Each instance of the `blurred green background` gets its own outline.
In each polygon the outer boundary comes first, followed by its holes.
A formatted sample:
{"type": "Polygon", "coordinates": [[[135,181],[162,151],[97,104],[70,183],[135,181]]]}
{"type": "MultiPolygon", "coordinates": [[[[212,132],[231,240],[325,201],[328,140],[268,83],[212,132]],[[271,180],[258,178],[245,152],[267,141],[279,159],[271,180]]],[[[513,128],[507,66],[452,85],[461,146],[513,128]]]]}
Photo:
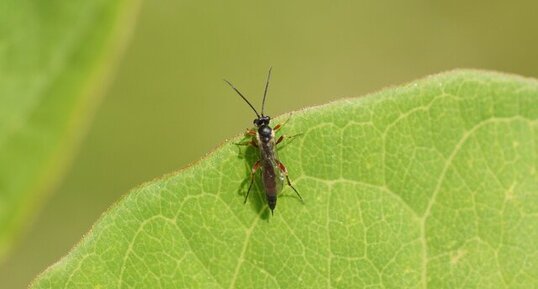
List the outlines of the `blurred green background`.
{"type": "Polygon", "coordinates": [[[70,168],[26,233],[0,268],[0,288],[25,288],[36,275],[68,252],[104,211],[130,189],[141,183],[179,169],[203,156],[225,140],[240,133],[251,124],[254,114],[220,79],[228,78],[259,106],[268,67],[273,65],[273,76],[266,110],[268,114],[275,115],[340,98],[358,96],[387,86],[409,81],[429,74],[461,67],[499,70],[534,77],[538,77],[538,1],[238,1],[186,1],[154,0],[144,2],[130,43],[91,127],[70,168]]]}

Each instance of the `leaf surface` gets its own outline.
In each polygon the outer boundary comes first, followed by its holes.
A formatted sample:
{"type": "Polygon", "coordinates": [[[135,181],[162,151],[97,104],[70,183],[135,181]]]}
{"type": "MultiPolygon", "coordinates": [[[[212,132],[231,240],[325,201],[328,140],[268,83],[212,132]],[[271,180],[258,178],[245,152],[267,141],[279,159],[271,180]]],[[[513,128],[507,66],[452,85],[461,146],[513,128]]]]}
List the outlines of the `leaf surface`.
{"type": "Polygon", "coordinates": [[[300,137],[285,142],[280,149],[281,160],[288,168],[292,181],[305,200],[303,205],[289,188],[285,188],[279,199],[274,216],[270,217],[262,195],[259,180],[247,204],[243,205],[250,167],[257,157],[254,150],[241,148],[229,142],[193,166],[136,188],[106,213],[73,251],[37,278],[32,288],[532,288],[538,286],[538,179],[537,175],[538,83],[534,80],[495,73],[476,71],[454,71],[430,77],[401,87],[389,89],[361,98],[343,100],[295,113],[282,130],[288,135],[302,133],[300,137]]]}
{"type": "Polygon", "coordinates": [[[0,3],[0,261],[19,230],[25,218],[29,217],[43,198],[43,193],[51,188],[65,168],[92,112],[98,101],[107,78],[107,72],[116,59],[137,6],[137,0],[106,0],[89,1],[77,0],[25,1],[7,0],[0,3]]]}

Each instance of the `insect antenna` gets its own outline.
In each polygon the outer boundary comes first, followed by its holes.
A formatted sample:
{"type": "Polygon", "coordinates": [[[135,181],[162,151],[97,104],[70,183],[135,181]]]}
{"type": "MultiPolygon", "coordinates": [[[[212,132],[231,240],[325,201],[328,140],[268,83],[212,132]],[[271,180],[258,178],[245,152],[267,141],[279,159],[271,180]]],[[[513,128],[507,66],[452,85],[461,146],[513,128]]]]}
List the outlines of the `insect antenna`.
{"type": "Polygon", "coordinates": [[[250,106],[255,113],[258,118],[260,118],[260,115],[254,107],[238,89],[234,87],[234,85],[232,83],[225,79],[223,79],[240,97],[250,106]]]}
{"type": "Polygon", "coordinates": [[[269,83],[271,75],[272,68],[271,66],[268,72],[268,75],[265,87],[265,89],[262,102],[262,106],[261,115],[264,116],[264,109],[266,97],[269,85],[269,83]]]}

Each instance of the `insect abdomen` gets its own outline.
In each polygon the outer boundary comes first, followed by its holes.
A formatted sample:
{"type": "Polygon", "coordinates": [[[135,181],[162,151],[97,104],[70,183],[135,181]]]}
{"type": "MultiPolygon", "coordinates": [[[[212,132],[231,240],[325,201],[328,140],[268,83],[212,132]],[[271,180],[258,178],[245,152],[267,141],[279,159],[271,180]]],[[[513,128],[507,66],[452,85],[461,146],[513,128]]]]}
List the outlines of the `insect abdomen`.
{"type": "Polygon", "coordinates": [[[268,205],[271,211],[273,211],[275,209],[276,205],[277,199],[276,195],[271,196],[267,195],[267,199],[268,205]]]}
{"type": "Polygon", "coordinates": [[[269,162],[264,162],[262,169],[262,180],[264,185],[264,189],[268,203],[268,204],[272,211],[276,207],[277,196],[279,189],[279,185],[278,183],[279,179],[276,174],[274,166],[269,162]]]}

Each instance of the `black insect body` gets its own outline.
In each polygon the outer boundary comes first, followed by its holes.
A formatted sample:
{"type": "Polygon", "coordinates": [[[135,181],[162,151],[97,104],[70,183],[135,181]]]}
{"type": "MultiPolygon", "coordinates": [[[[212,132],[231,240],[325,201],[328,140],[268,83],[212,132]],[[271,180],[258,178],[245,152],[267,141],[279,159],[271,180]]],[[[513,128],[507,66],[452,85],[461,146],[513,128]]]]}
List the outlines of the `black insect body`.
{"type": "Polygon", "coordinates": [[[302,197],[292,185],[289,179],[286,167],[280,162],[278,158],[276,146],[285,139],[285,135],[280,136],[275,142],[275,132],[279,130],[282,126],[280,123],[271,129],[270,123],[271,117],[264,115],[264,107],[271,74],[271,68],[268,74],[263,97],[261,114],[260,115],[254,107],[238,89],[233,86],[229,81],[225,80],[236,92],[252,109],[255,113],[257,118],[253,121],[255,128],[247,130],[245,135],[252,140],[240,144],[255,146],[259,150],[260,158],[253,166],[251,172],[251,180],[244,202],[246,202],[254,181],[254,176],[258,169],[261,169],[262,181],[268,204],[272,214],[275,208],[278,194],[282,189],[284,180],[286,180],[288,185],[292,188],[302,202],[302,197]]]}

